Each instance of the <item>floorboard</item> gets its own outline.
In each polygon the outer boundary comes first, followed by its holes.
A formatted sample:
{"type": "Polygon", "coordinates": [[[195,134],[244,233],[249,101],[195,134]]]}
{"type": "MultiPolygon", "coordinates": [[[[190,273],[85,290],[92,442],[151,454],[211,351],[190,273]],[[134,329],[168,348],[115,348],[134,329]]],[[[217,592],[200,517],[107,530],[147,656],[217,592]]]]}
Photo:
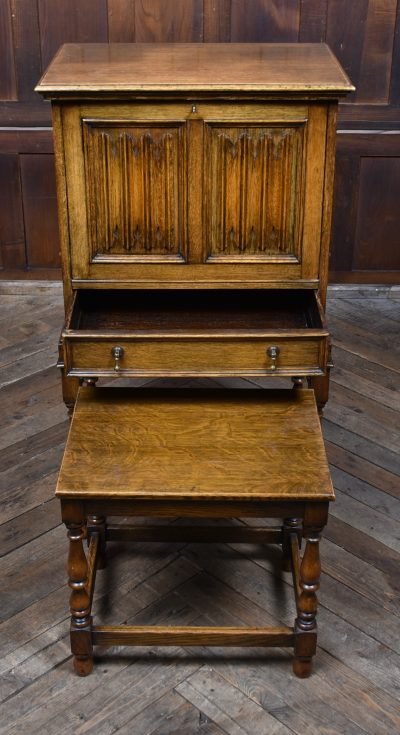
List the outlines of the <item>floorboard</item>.
{"type": "MultiPolygon", "coordinates": [[[[99,648],[94,674],[78,680],[72,672],[68,635],[68,590],[65,580],[66,538],[53,492],[68,427],[56,366],[58,336],[62,320],[62,293],[58,284],[31,283],[3,283],[0,288],[0,489],[1,622],[0,629],[0,733],[7,735],[58,735],[79,734],[216,735],[321,735],[391,735],[400,730],[400,533],[399,372],[400,294],[394,289],[330,289],[328,320],[334,343],[331,395],[322,423],[337,496],[321,547],[323,571],[319,599],[319,646],[313,677],[303,681],[292,676],[288,650],[99,648]]],[[[250,545],[138,543],[126,548],[120,544],[112,546],[108,568],[98,575],[94,604],[95,614],[105,622],[255,625],[292,624],[294,614],[291,576],[281,572],[275,548],[250,545]],[[118,601],[106,582],[112,577],[118,601]]],[[[263,388],[268,380],[191,380],[132,381],[133,385],[263,388]]]]}

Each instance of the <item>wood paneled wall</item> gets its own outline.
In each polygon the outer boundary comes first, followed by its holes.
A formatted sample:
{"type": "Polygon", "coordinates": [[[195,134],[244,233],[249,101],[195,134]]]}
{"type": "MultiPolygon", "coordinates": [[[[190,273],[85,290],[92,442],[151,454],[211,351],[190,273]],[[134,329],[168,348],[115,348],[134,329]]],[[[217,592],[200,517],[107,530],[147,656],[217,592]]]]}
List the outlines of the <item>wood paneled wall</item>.
{"type": "Polygon", "coordinates": [[[0,277],[57,277],[59,273],[58,240],[53,165],[50,108],[32,89],[60,44],[67,41],[151,42],[156,41],[243,41],[290,42],[328,41],[358,90],[340,106],[331,265],[331,281],[368,282],[397,282],[400,275],[400,0],[184,0],[0,0],[0,277]]]}

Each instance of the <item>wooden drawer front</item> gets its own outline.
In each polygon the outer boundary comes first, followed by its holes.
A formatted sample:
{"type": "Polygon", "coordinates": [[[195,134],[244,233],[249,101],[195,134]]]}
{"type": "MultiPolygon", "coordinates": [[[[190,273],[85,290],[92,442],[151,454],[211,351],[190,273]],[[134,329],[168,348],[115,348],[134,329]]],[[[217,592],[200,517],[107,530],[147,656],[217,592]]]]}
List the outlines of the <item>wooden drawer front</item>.
{"type": "Polygon", "coordinates": [[[324,373],[326,341],[325,337],[290,338],[244,338],[240,339],[216,337],[211,339],[183,337],[159,338],[138,338],[115,340],[98,338],[94,339],[70,338],[66,337],[66,363],[68,374],[79,376],[150,376],[164,375],[175,376],[202,375],[206,376],[237,375],[259,376],[266,375],[315,375],[324,373]],[[119,371],[114,370],[115,361],[111,351],[116,346],[124,348],[119,371]],[[268,347],[279,347],[279,353],[273,369],[273,361],[267,354],[268,347]]]}

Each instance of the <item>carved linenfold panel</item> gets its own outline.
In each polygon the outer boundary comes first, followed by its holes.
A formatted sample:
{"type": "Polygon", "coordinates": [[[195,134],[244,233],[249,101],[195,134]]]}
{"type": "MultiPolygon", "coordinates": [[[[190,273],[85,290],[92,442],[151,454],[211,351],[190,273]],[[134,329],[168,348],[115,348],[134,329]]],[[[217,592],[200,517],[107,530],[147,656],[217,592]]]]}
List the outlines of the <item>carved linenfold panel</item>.
{"type": "Polygon", "coordinates": [[[174,257],[180,259],[183,255],[183,183],[184,149],[182,131],[178,125],[132,126],[84,121],[84,145],[86,182],[90,207],[88,214],[88,226],[92,252],[92,258],[118,255],[174,257]]]}
{"type": "Polygon", "coordinates": [[[302,223],[302,181],[304,161],[304,126],[282,127],[226,127],[207,125],[206,148],[209,193],[206,210],[208,237],[208,254],[210,258],[239,257],[244,260],[247,256],[300,259],[300,239],[302,223]]]}

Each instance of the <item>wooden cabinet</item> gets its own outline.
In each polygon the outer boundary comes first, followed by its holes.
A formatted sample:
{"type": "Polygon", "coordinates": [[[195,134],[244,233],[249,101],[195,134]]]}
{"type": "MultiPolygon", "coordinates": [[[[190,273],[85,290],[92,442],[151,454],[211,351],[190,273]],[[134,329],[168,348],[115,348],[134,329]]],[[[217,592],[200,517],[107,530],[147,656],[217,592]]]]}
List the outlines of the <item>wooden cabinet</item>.
{"type": "Polygon", "coordinates": [[[62,336],[62,360],[65,376],[84,378],[117,373],[128,375],[326,375],[329,338],[322,319],[326,292],[337,100],[353,87],[325,44],[69,44],[62,48],[38,85],[38,91],[52,99],[67,320],[62,336]],[[115,346],[122,349],[116,363],[112,351],[115,346]]]}

